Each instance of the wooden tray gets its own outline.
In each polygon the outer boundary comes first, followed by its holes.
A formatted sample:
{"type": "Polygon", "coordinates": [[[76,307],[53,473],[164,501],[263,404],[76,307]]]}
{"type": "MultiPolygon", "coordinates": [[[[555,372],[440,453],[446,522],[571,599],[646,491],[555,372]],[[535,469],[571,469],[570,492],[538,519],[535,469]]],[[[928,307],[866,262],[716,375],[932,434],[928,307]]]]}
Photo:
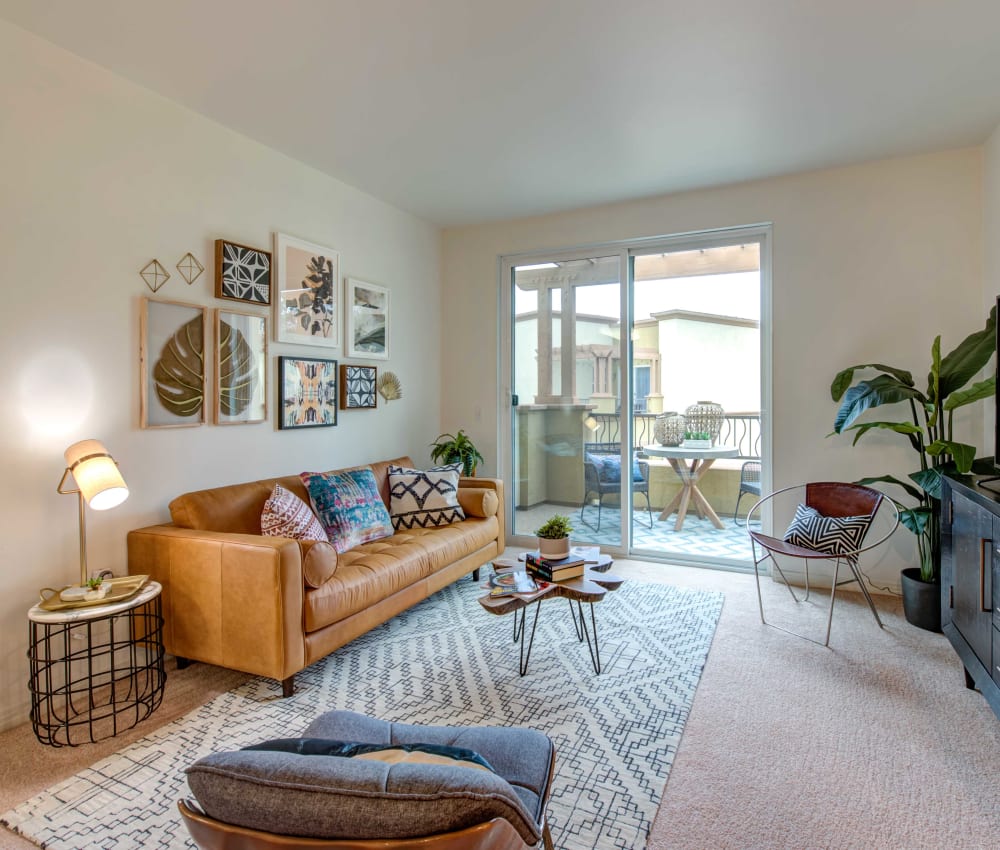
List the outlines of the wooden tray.
{"type": "Polygon", "coordinates": [[[148,579],[149,575],[131,575],[112,578],[107,580],[112,586],[111,593],[99,600],[62,601],[59,597],[59,591],[52,588],[43,588],[39,593],[40,601],[38,607],[43,610],[52,612],[110,604],[127,599],[135,594],[144,586],[148,579]],[[46,592],[52,595],[45,596],[46,592]]]}

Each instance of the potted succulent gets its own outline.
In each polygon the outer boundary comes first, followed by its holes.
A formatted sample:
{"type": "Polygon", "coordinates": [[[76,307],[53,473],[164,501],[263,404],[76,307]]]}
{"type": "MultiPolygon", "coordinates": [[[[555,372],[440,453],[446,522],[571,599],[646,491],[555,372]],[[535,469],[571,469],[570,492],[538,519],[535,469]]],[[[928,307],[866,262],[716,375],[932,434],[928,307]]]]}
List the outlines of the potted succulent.
{"type": "Polygon", "coordinates": [[[105,581],[100,577],[90,577],[84,586],[86,589],[84,599],[88,601],[94,601],[102,599],[109,595],[112,589],[111,583],[105,581]]]}
{"type": "Polygon", "coordinates": [[[558,560],[569,557],[570,545],[569,536],[573,529],[568,516],[556,514],[538,528],[535,533],[538,539],[539,553],[541,557],[552,560],[558,560]]]}
{"type": "Polygon", "coordinates": [[[712,448],[712,437],[710,432],[704,431],[686,430],[684,436],[683,446],[687,448],[712,448]]]}
{"type": "Polygon", "coordinates": [[[463,466],[463,475],[468,477],[475,476],[477,464],[484,462],[484,458],[463,430],[459,429],[456,435],[448,434],[441,434],[431,446],[431,459],[436,463],[447,464],[461,462],[463,466]]]}
{"type": "Polygon", "coordinates": [[[920,566],[902,570],[904,612],[908,621],[922,628],[940,632],[939,522],[938,505],[945,465],[967,474],[972,468],[976,448],[953,440],[953,416],[955,409],[989,397],[995,392],[995,377],[969,384],[987,363],[995,347],[996,307],[992,308],[984,329],[968,336],[951,352],[942,358],[940,334],[931,345],[931,363],[926,390],[917,389],[911,372],[881,364],[860,364],[838,372],[831,386],[831,398],[840,405],[835,418],[833,434],[855,431],[853,445],[872,430],[888,431],[905,437],[918,456],[920,466],[903,480],[889,474],[861,479],[858,484],[887,483],[901,488],[914,504],[907,506],[897,502],[901,524],[915,534],[920,566]],[[856,422],[868,409],[899,403],[908,405],[910,416],[904,420],[856,422]],[[880,374],[853,384],[855,371],[874,369],[880,374]]]}

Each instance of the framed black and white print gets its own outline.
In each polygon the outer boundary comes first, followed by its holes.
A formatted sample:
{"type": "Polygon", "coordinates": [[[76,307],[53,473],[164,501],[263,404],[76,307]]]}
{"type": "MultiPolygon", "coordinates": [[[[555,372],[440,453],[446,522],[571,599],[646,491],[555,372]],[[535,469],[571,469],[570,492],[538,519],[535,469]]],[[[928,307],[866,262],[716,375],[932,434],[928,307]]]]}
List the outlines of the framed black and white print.
{"type": "Polygon", "coordinates": [[[390,306],[390,293],[387,288],[355,279],[347,278],[346,286],[345,311],[347,315],[347,332],[345,356],[351,357],[388,360],[389,356],[390,306]]]}
{"type": "Polygon", "coordinates": [[[275,339],[279,342],[338,348],[340,320],[339,310],[339,251],[280,233],[274,233],[275,284],[274,311],[275,339]]]}
{"type": "Polygon", "coordinates": [[[256,305],[271,305],[271,278],[272,256],[270,252],[220,239],[215,241],[215,297],[234,300],[256,305]]]}
{"type": "Polygon", "coordinates": [[[280,390],[278,428],[283,429],[330,426],[337,425],[337,361],[312,358],[278,357],[279,386],[280,390]]]}
{"type": "Polygon", "coordinates": [[[340,409],[373,409],[377,407],[377,368],[372,366],[340,365],[340,409]]]}
{"type": "Polygon", "coordinates": [[[258,315],[221,309],[215,309],[215,368],[216,386],[214,415],[216,424],[251,424],[267,421],[267,317],[258,315]]]}

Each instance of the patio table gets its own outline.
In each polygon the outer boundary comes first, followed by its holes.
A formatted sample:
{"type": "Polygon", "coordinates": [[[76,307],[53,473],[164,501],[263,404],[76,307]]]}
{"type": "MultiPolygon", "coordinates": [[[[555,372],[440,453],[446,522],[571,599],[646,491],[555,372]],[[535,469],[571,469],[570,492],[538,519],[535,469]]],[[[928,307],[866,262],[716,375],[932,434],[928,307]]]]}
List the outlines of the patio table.
{"type": "Polygon", "coordinates": [[[668,460],[681,482],[682,488],[659,516],[659,520],[665,520],[676,511],[677,515],[674,531],[678,531],[682,529],[688,508],[693,503],[695,510],[700,517],[707,518],[719,529],[724,528],[721,521],[697,486],[698,482],[713,464],[716,459],[736,457],[739,452],[738,447],[726,446],[717,446],[709,448],[687,448],[683,446],[671,447],[652,445],[643,447],[643,452],[652,457],[662,457],[668,460]]]}

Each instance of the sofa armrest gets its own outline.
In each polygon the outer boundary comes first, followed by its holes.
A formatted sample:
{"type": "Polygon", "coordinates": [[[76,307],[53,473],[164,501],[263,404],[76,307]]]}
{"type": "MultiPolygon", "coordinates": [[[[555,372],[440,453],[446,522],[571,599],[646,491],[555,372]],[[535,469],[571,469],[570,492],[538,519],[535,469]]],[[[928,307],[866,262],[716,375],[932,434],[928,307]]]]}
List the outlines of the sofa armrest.
{"type": "Polygon", "coordinates": [[[501,555],[506,545],[505,523],[506,509],[504,498],[504,485],[502,479],[473,477],[460,477],[458,488],[476,488],[493,490],[498,498],[498,507],[496,515],[499,527],[498,534],[498,551],[501,555]]]}
{"type": "Polygon", "coordinates": [[[165,525],[132,530],[127,537],[129,574],[148,574],[163,586],[164,640],[167,653],[282,680],[304,668],[305,654],[303,631],[303,582],[302,556],[298,542],[287,538],[202,531],[165,525]]]}

